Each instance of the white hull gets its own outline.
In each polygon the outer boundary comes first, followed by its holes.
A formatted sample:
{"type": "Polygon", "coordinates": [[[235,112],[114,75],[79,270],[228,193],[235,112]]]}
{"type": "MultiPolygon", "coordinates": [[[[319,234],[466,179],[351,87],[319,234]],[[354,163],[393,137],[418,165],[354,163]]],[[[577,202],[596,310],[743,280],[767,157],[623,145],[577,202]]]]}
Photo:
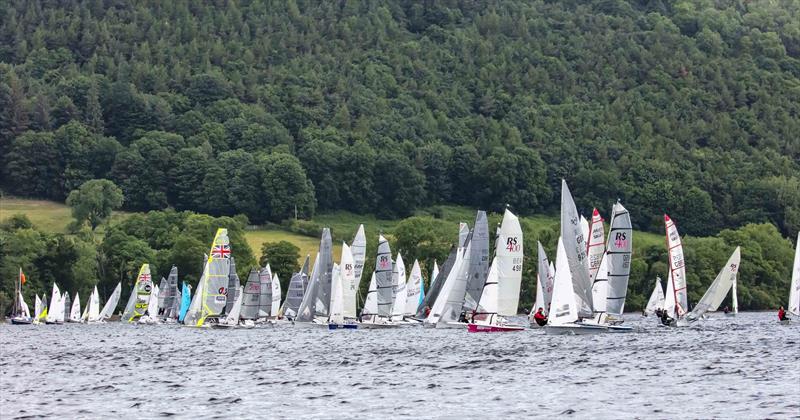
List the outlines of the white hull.
{"type": "Polygon", "coordinates": [[[608,332],[608,327],[597,325],[566,324],[557,326],[551,325],[545,325],[545,333],[549,335],[588,335],[608,332]]]}
{"type": "Polygon", "coordinates": [[[385,329],[400,328],[401,326],[397,324],[385,323],[375,323],[363,322],[358,324],[358,329],[385,329]]]}

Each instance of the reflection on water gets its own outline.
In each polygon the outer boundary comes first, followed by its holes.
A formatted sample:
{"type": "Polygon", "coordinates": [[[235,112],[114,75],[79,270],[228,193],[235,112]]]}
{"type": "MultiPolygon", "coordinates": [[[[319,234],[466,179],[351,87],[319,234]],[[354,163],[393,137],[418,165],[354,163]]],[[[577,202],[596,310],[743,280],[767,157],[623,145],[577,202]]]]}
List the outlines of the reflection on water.
{"type": "Polygon", "coordinates": [[[626,324],[638,327],[636,333],[570,337],[543,335],[541,329],[505,334],[470,334],[465,331],[410,328],[398,330],[329,330],[293,327],[246,330],[201,330],[174,326],[133,326],[120,324],[43,326],[0,325],[0,419],[34,416],[93,417],[110,414],[122,418],[171,416],[200,417],[321,418],[456,417],[512,418],[561,416],[611,418],[732,417],[743,418],[800,416],[800,323],[782,327],[771,313],[743,313],[735,317],[718,316],[687,329],[658,328],[654,318],[628,317],[626,324]]]}

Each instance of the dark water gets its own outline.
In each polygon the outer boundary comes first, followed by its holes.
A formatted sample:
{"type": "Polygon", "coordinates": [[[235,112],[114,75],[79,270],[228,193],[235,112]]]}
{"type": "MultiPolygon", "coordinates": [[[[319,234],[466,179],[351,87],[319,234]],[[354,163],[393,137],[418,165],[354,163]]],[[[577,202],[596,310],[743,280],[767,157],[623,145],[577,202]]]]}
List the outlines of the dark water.
{"type": "Polygon", "coordinates": [[[192,329],[176,326],[134,326],[118,324],[45,326],[0,326],[0,419],[34,416],[148,418],[163,416],[265,418],[456,418],[460,417],[503,418],[543,417],[604,418],[787,418],[800,416],[800,323],[779,326],[773,313],[744,313],[734,318],[719,315],[686,329],[657,328],[654,319],[629,316],[627,325],[637,326],[637,333],[573,337],[544,336],[540,329],[508,334],[470,334],[465,331],[424,329],[335,331],[294,327],[229,331],[192,329]]]}

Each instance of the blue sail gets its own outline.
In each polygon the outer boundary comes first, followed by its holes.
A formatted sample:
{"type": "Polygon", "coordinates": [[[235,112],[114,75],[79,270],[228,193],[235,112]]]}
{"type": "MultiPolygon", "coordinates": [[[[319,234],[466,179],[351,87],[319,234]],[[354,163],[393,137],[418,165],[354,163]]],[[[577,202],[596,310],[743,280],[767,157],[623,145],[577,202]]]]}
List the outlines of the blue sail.
{"type": "Polygon", "coordinates": [[[421,277],[420,280],[420,290],[419,301],[418,305],[422,305],[424,301],[425,297],[424,278],[421,277]]]}
{"type": "Polygon", "coordinates": [[[191,289],[189,285],[184,281],[182,287],[182,292],[180,308],[179,315],[179,322],[183,322],[190,305],[191,301],[191,289]]]}

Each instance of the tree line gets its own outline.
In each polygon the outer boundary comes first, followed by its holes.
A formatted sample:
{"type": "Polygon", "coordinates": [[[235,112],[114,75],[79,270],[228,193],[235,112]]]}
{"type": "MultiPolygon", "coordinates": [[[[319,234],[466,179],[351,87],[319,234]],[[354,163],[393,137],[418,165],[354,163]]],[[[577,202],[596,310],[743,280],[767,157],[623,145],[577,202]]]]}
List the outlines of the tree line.
{"type": "Polygon", "coordinates": [[[603,207],[619,198],[634,215],[635,228],[658,232],[663,211],[682,221],[682,233],[706,236],[751,223],[771,223],[790,238],[800,229],[800,63],[800,7],[791,2],[776,8],[768,2],[634,0],[462,2],[331,1],[327,2],[244,0],[220,3],[69,0],[55,3],[17,0],[0,3],[0,149],[3,191],[21,196],[65,200],[70,192],[90,179],[110,179],[123,190],[125,209],[140,211],[172,209],[229,218],[242,213],[253,223],[276,222],[295,216],[310,218],[317,211],[343,210],[404,218],[425,205],[452,203],[499,211],[507,203],[523,214],[556,212],[559,179],[568,179],[580,208],[603,207]]]}

